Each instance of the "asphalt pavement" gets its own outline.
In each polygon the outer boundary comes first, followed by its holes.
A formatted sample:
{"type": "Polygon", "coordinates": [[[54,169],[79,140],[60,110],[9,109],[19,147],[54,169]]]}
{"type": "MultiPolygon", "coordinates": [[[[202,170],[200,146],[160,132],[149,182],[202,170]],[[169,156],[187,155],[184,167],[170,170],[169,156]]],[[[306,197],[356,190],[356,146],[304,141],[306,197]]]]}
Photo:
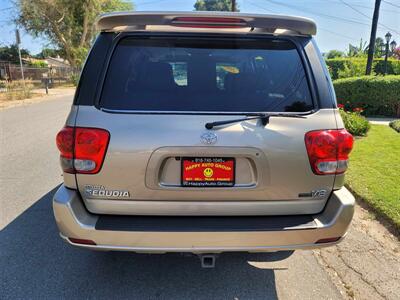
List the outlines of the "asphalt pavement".
{"type": "Polygon", "coordinates": [[[198,257],[177,254],[153,255],[118,252],[93,252],[75,248],[65,243],[59,238],[52,212],[51,199],[62,179],[55,142],[55,135],[64,124],[73,96],[55,96],[52,100],[1,110],[0,115],[1,135],[0,166],[0,299],[124,299],[337,299],[347,297],[337,287],[332,278],[313,251],[298,251],[287,257],[288,253],[244,254],[223,254],[218,258],[215,269],[201,269],[198,257]]]}

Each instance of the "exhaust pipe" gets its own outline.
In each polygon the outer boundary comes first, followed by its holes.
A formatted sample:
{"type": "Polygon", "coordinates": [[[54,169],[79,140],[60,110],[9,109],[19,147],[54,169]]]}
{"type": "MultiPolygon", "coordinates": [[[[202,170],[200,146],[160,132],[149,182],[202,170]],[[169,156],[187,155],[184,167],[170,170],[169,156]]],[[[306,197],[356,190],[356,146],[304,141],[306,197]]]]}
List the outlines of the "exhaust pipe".
{"type": "Polygon", "coordinates": [[[204,268],[214,268],[215,266],[216,258],[217,258],[216,254],[201,254],[199,256],[201,263],[201,267],[204,268]]]}

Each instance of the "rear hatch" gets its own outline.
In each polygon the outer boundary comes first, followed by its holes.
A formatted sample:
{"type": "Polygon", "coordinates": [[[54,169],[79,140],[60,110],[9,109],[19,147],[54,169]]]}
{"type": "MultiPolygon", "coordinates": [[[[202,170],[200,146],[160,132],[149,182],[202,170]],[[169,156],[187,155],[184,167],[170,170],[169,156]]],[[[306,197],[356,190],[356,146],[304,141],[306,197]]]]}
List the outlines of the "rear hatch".
{"type": "MultiPolygon", "coordinates": [[[[96,213],[139,214],[182,214],[182,210],[189,214],[213,214],[204,204],[224,203],[239,209],[227,209],[226,214],[240,214],[241,210],[247,214],[312,214],[322,210],[333,186],[335,175],[315,175],[311,168],[305,144],[305,134],[312,130],[337,128],[333,109],[317,109],[312,82],[303,53],[290,38],[238,36],[211,36],[137,35],[126,33],[118,37],[106,71],[97,106],[80,106],[75,126],[107,129],[110,135],[108,147],[101,169],[97,174],[76,174],[78,187],[89,210],[96,213]],[[298,118],[282,116],[270,117],[267,125],[264,119],[251,119],[206,129],[206,123],[251,117],[261,113],[298,114],[298,118]],[[169,202],[177,209],[161,211],[160,204],[169,202]],[[246,211],[246,205],[260,205],[255,209],[246,211]]],[[[218,214],[225,214],[220,207],[218,214]]]]}

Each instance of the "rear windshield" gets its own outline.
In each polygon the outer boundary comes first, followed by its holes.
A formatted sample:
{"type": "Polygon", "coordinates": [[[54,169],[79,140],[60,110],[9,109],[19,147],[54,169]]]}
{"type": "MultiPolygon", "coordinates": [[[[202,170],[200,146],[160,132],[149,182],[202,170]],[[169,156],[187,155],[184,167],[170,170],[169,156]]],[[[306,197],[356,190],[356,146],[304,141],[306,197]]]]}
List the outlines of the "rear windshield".
{"type": "Polygon", "coordinates": [[[241,39],[165,38],[136,38],[130,37],[121,40],[113,53],[106,76],[100,102],[101,107],[110,109],[148,111],[191,111],[218,112],[264,112],[271,111],[294,112],[305,112],[314,108],[303,64],[294,44],[290,41],[259,39],[241,39]]]}

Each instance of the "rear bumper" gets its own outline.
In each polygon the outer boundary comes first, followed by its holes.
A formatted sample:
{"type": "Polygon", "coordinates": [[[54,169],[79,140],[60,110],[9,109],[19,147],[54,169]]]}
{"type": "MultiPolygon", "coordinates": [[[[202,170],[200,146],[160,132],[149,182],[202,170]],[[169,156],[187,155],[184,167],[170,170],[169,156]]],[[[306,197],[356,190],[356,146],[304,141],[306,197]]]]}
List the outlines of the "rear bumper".
{"type": "Polygon", "coordinates": [[[339,242],[344,236],[353,216],[354,210],[354,198],[346,188],[333,192],[324,210],[319,214],[310,216],[262,217],[215,217],[209,218],[183,217],[150,217],[108,216],[94,215],[87,211],[78,192],[61,186],[53,198],[53,206],[55,218],[62,238],[73,245],[96,250],[114,250],[140,252],[154,252],[158,253],[169,252],[214,253],[230,251],[261,252],[301,249],[310,249],[333,245],[339,242]],[[84,239],[94,241],[96,245],[79,244],[71,242],[68,238],[84,239]],[[317,243],[317,241],[337,237],[342,237],[335,242],[317,243]]]}

